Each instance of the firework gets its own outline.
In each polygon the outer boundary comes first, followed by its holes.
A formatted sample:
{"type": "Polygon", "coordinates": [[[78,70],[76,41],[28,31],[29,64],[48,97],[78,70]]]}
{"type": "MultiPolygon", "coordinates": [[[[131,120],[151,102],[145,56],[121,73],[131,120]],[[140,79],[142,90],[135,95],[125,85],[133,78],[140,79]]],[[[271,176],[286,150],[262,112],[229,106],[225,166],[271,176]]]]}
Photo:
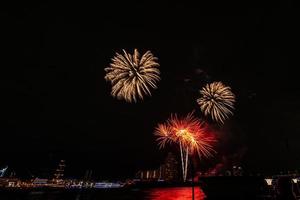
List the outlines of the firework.
{"type": "Polygon", "coordinates": [[[160,72],[158,68],[157,58],[149,51],[148,51],[140,57],[139,53],[136,48],[132,55],[123,50],[123,55],[116,53],[116,55],[113,59],[109,67],[105,68],[106,73],[105,80],[110,82],[112,84],[112,88],[111,95],[118,99],[122,99],[128,102],[136,102],[138,98],[142,100],[145,94],[151,96],[150,89],[157,89],[157,83],[160,79],[160,72]]]}
{"type": "Polygon", "coordinates": [[[208,84],[200,90],[201,98],[197,99],[197,101],[200,106],[201,111],[203,112],[205,116],[209,116],[215,121],[219,123],[223,124],[226,119],[228,119],[229,115],[233,115],[232,109],[233,110],[234,109],[235,97],[235,96],[232,92],[230,87],[229,86],[225,86],[222,82],[215,82],[208,84]]]}
{"type": "Polygon", "coordinates": [[[188,147],[191,154],[195,152],[199,153],[200,156],[206,157],[210,157],[212,152],[214,151],[211,144],[216,140],[213,137],[207,133],[207,129],[205,124],[201,121],[195,117],[194,118],[193,113],[189,113],[186,117],[182,118],[178,118],[177,115],[171,116],[171,117],[167,122],[167,123],[169,127],[168,129],[173,131],[168,135],[172,136],[172,141],[175,141],[183,146],[183,148],[187,148],[188,147]]]}
{"type": "Polygon", "coordinates": [[[158,125],[154,133],[157,137],[158,144],[160,148],[164,148],[167,143],[171,143],[178,144],[180,149],[181,165],[182,163],[183,180],[185,181],[187,176],[188,158],[189,154],[197,153],[201,157],[210,157],[214,151],[212,144],[216,141],[212,135],[207,134],[205,125],[198,119],[193,116],[193,113],[189,113],[186,117],[182,118],[178,118],[177,115],[172,115],[166,123],[158,125]]]}
{"type": "Polygon", "coordinates": [[[175,142],[174,139],[172,130],[168,125],[164,124],[158,124],[158,125],[154,133],[157,137],[156,141],[157,139],[158,144],[161,149],[164,148],[167,143],[170,143],[175,142]]]}

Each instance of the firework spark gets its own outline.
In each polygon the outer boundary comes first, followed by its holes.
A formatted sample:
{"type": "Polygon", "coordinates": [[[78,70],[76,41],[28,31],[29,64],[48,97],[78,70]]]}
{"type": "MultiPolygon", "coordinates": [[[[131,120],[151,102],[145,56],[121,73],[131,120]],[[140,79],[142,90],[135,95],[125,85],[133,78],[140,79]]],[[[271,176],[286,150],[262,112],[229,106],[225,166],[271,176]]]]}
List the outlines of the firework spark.
{"type": "Polygon", "coordinates": [[[158,136],[157,137],[157,139],[156,139],[160,148],[160,149],[164,148],[167,143],[170,143],[175,142],[174,139],[174,137],[172,135],[173,133],[171,129],[168,125],[164,124],[158,124],[158,125],[155,130],[154,135],[158,136]]]}
{"type": "Polygon", "coordinates": [[[133,55],[130,54],[123,50],[123,55],[116,53],[116,57],[112,58],[112,62],[109,67],[105,68],[106,73],[105,80],[110,82],[112,84],[112,88],[111,95],[118,99],[122,99],[128,102],[137,102],[137,99],[143,99],[144,95],[151,95],[150,89],[157,89],[157,83],[160,79],[160,72],[158,68],[157,58],[149,51],[148,51],[140,57],[139,52],[135,48],[133,55]]]}
{"type": "Polygon", "coordinates": [[[229,86],[225,86],[222,82],[215,82],[208,84],[200,90],[201,98],[197,99],[197,101],[200,106],[201,111],[203,112],[205,116],[211,115],[209,116],[215,121],[219,123],[223,124],[226,119],[228,119],[229,115],[233,115],[232,109],[233,110],[234,109],[235,97],[229,86]]]}
{"type": "Polygon", "coordinates": [[[193,113],[189,113],[186,117],[182,118],[178,118],[177,115],[173,115],[168,119],[166,123],[162,124],[158,124],[157,128],[156,128],[154,133],[157,137],[158,144],[160,148],[164,148],[167,143],[174,143],[179,145],[181,158],[182,167],[183,175],[183,180],[185,181],[187,176],[188,156],[190,154],[197,153],[201,157],[211,157],[215,151],[212,145],[216,140],[212,135],[207,134],[205,125],[198,119],[193,116],[193,113]]]}
{"type": "Polygon", "coordinates": [[[167,121],[169,127],[172,131],[171,135],[173,140],[178,142],[182,144],[184,148],[189,147],[190,150],[190,154],[196,152],[200,155],[204,157],[210,157],[214,151],[211,144],[216,140],[210,135],[208,135],[206,131],[207,129],[204,123],[197,118],[193,116],[193,113],[189,113],[186,117],[182,118],[178,118],[177,115],[171,116],[171,118],[167,121]]]}

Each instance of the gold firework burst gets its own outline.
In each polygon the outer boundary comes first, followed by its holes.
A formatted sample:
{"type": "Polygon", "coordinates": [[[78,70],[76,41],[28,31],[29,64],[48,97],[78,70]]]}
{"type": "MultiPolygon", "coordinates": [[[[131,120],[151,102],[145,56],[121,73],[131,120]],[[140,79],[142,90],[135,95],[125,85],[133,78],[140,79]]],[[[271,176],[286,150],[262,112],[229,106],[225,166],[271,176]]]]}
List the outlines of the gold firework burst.
{"type": "Polygon", "coordinates": [[[234,109],[235,97],[229,86],[225,86],[222,82],[215,82],[208,84],[200,90],[201,98],[197,99],[197,101],[200,106],[201,111],[207,116],[209,115],[213,120],[219,123],[223,124],[226,119],[228,119],[229,115],[233,115],[232,109],[233,110],[234,109]]]}
{"type": "Polygon", "coordinates": [[[123,55],[116,53],[116,56],[112,60],[109,67],[105,68],[106,73],[105,80],[110,82],[112,84],[112,88],[111,95],[119,99],[123,99],[128,102],[136,102],[138,98],[142,100],[145,94],[151,96],[150,89],[157,89],[157,83],[160,79],[160,72],[158,68],[159,66],[157,59],[149,50],[144,54],[141,57],[139,53],[136,48],[132,55],[123,50],[123,55]]]}

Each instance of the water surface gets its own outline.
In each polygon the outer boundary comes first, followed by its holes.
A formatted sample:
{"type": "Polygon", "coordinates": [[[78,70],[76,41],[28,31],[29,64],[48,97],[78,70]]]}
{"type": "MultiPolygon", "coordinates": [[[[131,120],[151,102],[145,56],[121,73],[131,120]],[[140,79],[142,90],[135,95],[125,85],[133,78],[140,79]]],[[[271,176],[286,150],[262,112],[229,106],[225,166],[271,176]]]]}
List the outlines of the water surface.
{"type": "MultiPolygon", "coordinates": [[[[170,188],[162,188],[140,189],[112,190],[99,190],[83,191],[77,190],[69,191],[71,190],[57,191],[48,191],[14,192],[0,192],[0,200],[192,200],[192,187],[172,187],[170,188]]],[[[204,194],[199,187],[194,187],[194,195],[195,199],[200,200],[204,200],[204,194]]]]}

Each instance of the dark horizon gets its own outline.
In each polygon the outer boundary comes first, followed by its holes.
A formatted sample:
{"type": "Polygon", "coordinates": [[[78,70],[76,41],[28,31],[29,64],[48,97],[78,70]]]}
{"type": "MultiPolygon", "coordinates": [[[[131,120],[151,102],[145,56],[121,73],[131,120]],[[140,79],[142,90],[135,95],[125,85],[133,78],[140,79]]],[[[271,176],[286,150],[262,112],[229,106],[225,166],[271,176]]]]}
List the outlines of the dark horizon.
{"type": "Polygon", "coordinates": [[[165,152],[161,152],[157,147],[153,133],[156,124],[165,120],[173,113],[186,114],[194,110],[198,117],[202,117],[195,98],[199,96],[198,91],[206,82],[221,81],[230,86],[237,97],[235,115],[220,129],[216,133],[221,138],[218,157],[202,165],[208,168],[222,161],[222,157],[230,163],[240,163],[248,172],[277,173],[281,171],[296,170],[300,163],[299,148],[300,88],[296,66],[300,63],[296,60],[298,53],[299,33],[297,29],[298,13],[291,1],[266,3],[254,2],[250,4],[222,3],[218,6],[202,2],[198,5],[190,3],[159,3],[142,1],[138,3],[129,2],[125,3],[109,2],[94,4],[67,4],[51,2],[36,4],[22,3],[17,5],[8,3],[1,7],[2,36],[1,41],[1,87],[2,91],[1,124],[0,167],[8,165],[21,176],[44,174],[54,170],[60,159],[66,159],[66,176],[83,177],[86,170],[92,169],[97,177],[131,177],[138,169],[155,168],[164,158],[165,152]],[[144,101],[132,105],[113,98],[110,94],[111,85],[104,80],[104,68],[108,66],[112,57],[123,49],[132,52],[136,48],[143,52],[150,50],[159,60],[162,80],[158,84],[158,89],[152,91],[152,97],[146,97],[144,101]]]}

